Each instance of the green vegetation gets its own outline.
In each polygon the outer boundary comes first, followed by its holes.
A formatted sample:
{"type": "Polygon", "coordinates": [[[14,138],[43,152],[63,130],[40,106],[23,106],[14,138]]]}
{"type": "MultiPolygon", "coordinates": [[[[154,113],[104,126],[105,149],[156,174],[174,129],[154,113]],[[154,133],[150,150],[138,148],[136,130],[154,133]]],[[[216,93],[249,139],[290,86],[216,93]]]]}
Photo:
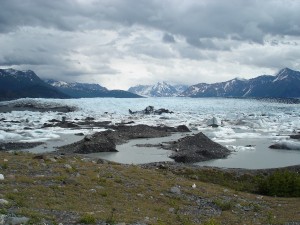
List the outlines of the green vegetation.
{"type": "MultiPolygon", "coordinates": [[[[144,169],[140,166],[126,165],[121,165],[113,163],[100,164],[85,160],[76,155],[67,156],[47,156],[43,159],[34,159],[32,154],[20,153],[16,154],[0,152],[0,159],[7,159],[7,167],[0,172],[4,174],[5,179],[0,182],[1,197],[10,203],[1,206],[0,214],[14,214],[30,218],[29,224],[60,224],[89,224],[106,223],[113,224],[122,223],[131,224],[139,222],[151,225],[160,224],[188,225],[195,224],[215,225],[226,224],[272,224],[276,223],[281,224],[292,221],[300,221],[299,209],[300,205],[299,198],[289,198],[261,197],[256,194],[275,186],[274,182],[279,180],[278,187],[283,185],[299,187],[299,175],[291,172],[276,173],[268,175],[242,175],[209,168],[205,169],[182,167],[177,167],[173,169],[144,169]],[[174,193],[170,190],[174,187],[180,188],[180,193],[174,193]],[[72,169],[66,169],[66,165],[70,165],[72,169]],[[196,188],[191,187],[195,182],[196,188]],[[49,160],[54,157],[56,160],[49,160]]],[[[294,193],[288,187],[286,193],[294,193]]]]}
{"type": "Polygon", "coordinates": [[[259,194],[271,196],[286,197],[300,197],[300,173],[285,170],[283,171],[279,170],[267,175],[261,174],[252,175],[251,173],[247,174],[237,175],[232,172],[225,172],[221,170],[215,169],[194,169],[186,168],[173,172],[177,175],[180,175],[192,179],[207,182],[220,185],[231,188],[237,191],[242,191],[259,194]]]}
{"type": "Polygon", "coordinates": [[[206,221],[205,221],[203,225],[219,225],[221,224],[214,219],[210,219],[206,221]]]}
{"type": "Polygon", "coordinates": [[[233,203],[230,201],[226,201],[218,199],[217,199],[212,202],[216,205],[223,211],[231,210],[233,207],[233,203]]]}
{"type": "Polygon", "coordinates": [[[258,188],[260,193],[265,195],[283,197],[300,197],[300,174],[296,173],[297,172],[283,171],[277,171],[272,174],[260,180],[258,188]]]}
{"type": "Polygon", "coordinates": [[[79,223],[88,224],[94,224],[96,223],[96,219],[93,215],[89,214],[86,214],[84,215],[80,218],[79,223]]]}

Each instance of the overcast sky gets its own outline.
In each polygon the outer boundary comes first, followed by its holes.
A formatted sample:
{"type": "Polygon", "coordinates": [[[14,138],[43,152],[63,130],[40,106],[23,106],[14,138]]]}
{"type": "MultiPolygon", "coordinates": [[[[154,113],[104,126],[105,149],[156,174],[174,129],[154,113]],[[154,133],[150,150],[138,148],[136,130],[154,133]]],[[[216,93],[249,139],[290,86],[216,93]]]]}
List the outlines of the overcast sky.
{"type": "Polygon", "coordinates": [[[131,86],[139,84],[153,84],[159,81],[166,81],[172,84],[194,84],[202,82],[210,83],[228,80],[236,77],[249,78],[264,74],[274,74],[280,69],[286,67],[300,71],[300,1],[294,0],[158,0],[0,0],[0,68],[30,69],[35,71],[40,77],[79,82],[98,83],[111,89],[126,89],[131,86]]]}

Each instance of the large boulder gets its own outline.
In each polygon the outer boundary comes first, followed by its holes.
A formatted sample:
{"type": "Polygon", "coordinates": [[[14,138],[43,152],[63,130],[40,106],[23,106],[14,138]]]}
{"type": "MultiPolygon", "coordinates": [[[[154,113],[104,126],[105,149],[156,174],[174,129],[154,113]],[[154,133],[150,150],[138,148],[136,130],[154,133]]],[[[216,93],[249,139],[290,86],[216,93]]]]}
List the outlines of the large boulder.
{"type": "Polygon", "coordinates": [[[224,158],[231,154],[229,150],[221,145],[212,141],[201,132],[200,133],[182,138],[175,142],[171,143],[166,148],[175,151],[169,158],[173,158],[176,162],[191,163],[209,160],[212,159],[224,158]]]}

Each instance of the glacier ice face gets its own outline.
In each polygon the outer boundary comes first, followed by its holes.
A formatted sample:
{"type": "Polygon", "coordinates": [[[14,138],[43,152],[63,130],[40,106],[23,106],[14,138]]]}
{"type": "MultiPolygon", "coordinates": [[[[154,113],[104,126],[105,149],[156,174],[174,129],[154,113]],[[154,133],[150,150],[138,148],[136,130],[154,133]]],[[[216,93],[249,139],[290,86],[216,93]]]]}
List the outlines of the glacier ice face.
{"type": "Polygon", "coordinates": [[[112,121],[113,124],[123,122],[133,121],[137,124],[159,125],[164,124],[168,126],[175,126],[183,124],[194,130],[199,130],[208,132],[212,138],[223,139],[227,139],[267,137],[274,136],[274,134],[289,134],[294,130],[299,131],[300,127],[300,106],[271,102],[261,102],[256,100],[238,99],[203,98],[199,99],[187,98],[158,98],[132,99],[100,98],[94,98],[90,99],[23,99],[15,101],[34,101],[36,104],[48,106],[67,105],[76,107],[78,110],[63,114],[55,112],[45,112],[13,111],[10,113],[0,113],[0,140],[19,140],[33,138],[58,138],[55,135],[51,136],[50,133],[65,132],[60,128],[47,128],[46,131],[40,132],[42,125],[52,119],[61,120],[64,115],[69,121],[82,120],[88,117],[93,117],[97,121],[112,121]],[[165,108],[174,112],[174,114],[166,115],[129,115],[128,109],[137,110],[147,107],[148,105],[152,105],[156,108],[165,108]],[[218,129],[207,127],[207,121],[215,117],[221,125],[218,129]],[[29,127],[33,130],[24,130],[25,127],[29,127]],[[19,123],[8,122],[10,121],[18,121],[19,123]]]}

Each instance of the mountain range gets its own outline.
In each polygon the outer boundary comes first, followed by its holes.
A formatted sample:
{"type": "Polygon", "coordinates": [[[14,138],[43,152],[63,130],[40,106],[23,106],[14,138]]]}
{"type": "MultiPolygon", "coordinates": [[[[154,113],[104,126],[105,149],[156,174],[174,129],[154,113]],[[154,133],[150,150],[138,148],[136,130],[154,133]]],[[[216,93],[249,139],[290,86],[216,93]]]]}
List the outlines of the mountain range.
{"type": "Polygon", "coordinates": [[[37,98],[68,98],[69,96],[61,92],[55,88],[41,80],[34,72],[30,70],[22,71],[11,69],[0,69],[0,100],[7,100],[26,97],[37,98]]]}
{"type": "Polygon", "coordinates": [[[145,97],[172,97],[180,95],[180,94],[184,91],[189,87],[186,85],[171,85],[166,82],[158,82],[157,84],[153,85],[139,85],[129,88],[128,91],[145,97]]]}
{"type": "Polygon", "coordinates": [[[98,84],[80,83],[74,82],[76,83],[68,83],[63,81],[59,81],[50,79],[49,80],[45,80],[46,83],[54,87],[63,93],[74,98],[86,98],[101,97],[105,97],[126,98],[135,98],[142,97],[138,95],[133,93],[122,90],[109,90],[106,88],[98,84]]]}
{"type": "Polygon", "coordinates": [[[29,70],[22,71],[13,69],[0,69],[0,100],[8,100],[27,97],[34,98],[75,98],[98,97],[104,97],[127,98],[137,98],[141,96],[126,91],[120,90],[109,90],[97,84],[75,83],[69,83],[61,81],[49,80],[44,81],[37,76],[33,71],[29,70]]]}
{"type": "Polygon", "coordinates": [[[258,77],[247,80],[248,79],[243,79],[237,78],[224,82],[209,84],[205,83],[201,83],[194,85],[190,86],[187,90],[181,93],[180,96],[197,97],[256,97],[289,98],[294,98],[300,97],[300,72],[292,70],[288,68],[284,68],[278,72],[275,76],[267,75],[258,76],[258,77]]]}
{"type": "Polygon", "coordinates": [[[300,98],[300,72],[292,70],[288,68],[284,68],[274,75],[264,75],[249,79],[236,78],[228,81],[210,84],[202,83],[190,86],[182,85],[171,85],[165,82],[160,82],[154,85],[140,85],[129,88],[128,91],[120,90],[110,90],[98,84],[80,83],[70,83],[62,81],[50,80],[42,80],[31,70],[22,71],[13,69],[0,69],[0,100],[7,100],[26,97],[37,98],[79,98],[102,97],[131,98],[135,98],[143,96],[148,97],[172,97],[176,96],[187,97],[250,97],[283,98],[300,98]]]}

